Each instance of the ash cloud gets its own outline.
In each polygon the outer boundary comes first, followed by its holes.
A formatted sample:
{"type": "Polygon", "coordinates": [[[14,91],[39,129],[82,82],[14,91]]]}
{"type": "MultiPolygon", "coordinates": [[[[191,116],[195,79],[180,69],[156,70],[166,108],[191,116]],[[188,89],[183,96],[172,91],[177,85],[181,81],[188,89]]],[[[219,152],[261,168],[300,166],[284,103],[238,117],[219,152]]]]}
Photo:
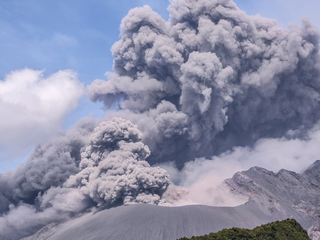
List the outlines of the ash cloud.
{"type": "Polygon", "coordinates": [[[9,171],[1,175],[0,176],[1,186],[0,184],[1,193],[11,202],[16,204],[20,201],[24,201],[28,203],[33,203],[39,192],[45,192],[51,187],[55,187],[62,186],[64,182],[68,179],[70,175],[75,174],[79,172],[79,163],[81,159],[81,150],[87,143],[87,139],[95,127],[95,121],[90,119],[83,119],[64,133],[62,133],[47,142],[38,145],[25,163],[19,166],[16,171],[9,171]]]}
{"type": "Polygon", "coordinates": [[[236,6],[232,0],[206,1],[173,0],[169,6],[170,18],[168,22],[164,20],[147,6],[131,10],[121,23],[121,38],[112,48],[114,59],[114,73],[107,73],[108,81],[96,80],[89,88],[91,100],[103,102],[107,109],[118,104],[119,111],[108,115],[124,116],[137,124],[143,133],[143,142],[149,146],[152,153],[148,160],[152,164],[167,161],[174,161],[180,170],[187,161],[200,157],[210,157],[231,149],[236,146],[252,146],[259,138],[276,138],[284,136],[290,130],[305,129],[304,134],[319,120],[319,92],[320,88],[319,77],[319,31],[306,20],[302,21],[302,27],[291,26],[290,31],[280,28],[275,21],[256,16],[248,16],[236,6]]]}
{"type": "MultiPolygon", "coordinates": [[[[319,33],[308,21],[303,20],[301,27],[291,27],[290,31],[280,28],[275,21],[256,16],[248,16],[230,0],[197,1],[185,0],[172,0],[169,7],[170,17],[169,21],[164,20],[148,6],[131,10],[120,25],[121,38],[112,48],[114,59],[114,72],[107,74],[108,81],[96,80],[88,89],[92,100],[103,102],[106,109],[118,107],[116,111],[108,111],[103,120],[83,119],[67,131],[37,147],[27,161],[15,171],[0,175],[0,238],[15,239],[30,235],[46,224],[62,221],[94,208],[112,207],[118,204],[141,203],[161,204],[163,194],[170,184],[167,169],[173,182],[187,189],[188,193],[179,204],[199,203],[212,205],[239,204],[243,199],[224,199],[230,196],[222,189],[212,188],[236,171],[256,165],[269,168],[270,164],[295,170],[315,160],[318,153],[319,92],[320,88],[319,33]],[[311,151],[304,165],[298,152],[287,150],[296,145],[295,150],[311,151]],[[289,154],[278,160],[280,152],[289,154]],[[149,166],[157,163],[160,167],[149,166]],[[275,149],[274,155],[268,154],[275,149]]],[[[181,194],[174,191],[175,199],[186,193],[182,189],[181,194]]]]}
{"type": "Polygon", "coordinates": [[[80,188],[81,192],[87,195],[99,205],[111,205],[119,201],[124,203],[137,202],[141,202],[153,204],[160,202],[160,197],[167,187],[169,183],[169,179],[166,171],[158,167],[151,167],[145,160],[150,154],[149,148],[141,142],[141,133],[136,126],[129,122],[120,118],[115,118],[109,122],[102,122],[94,131],[90,139],[90,143],[81,154],[80,171],[78,174],[71,176],[66,182],[64,186],[74,188],[80,188]]]}
{"type": "Polygon", "coordinates": [[[5,239],[17,239],[32,234],[44,226],[52,222],[65,220],[72,216],[76,216],[91,208],[103,208],[120,204],[139,203],[160,204],[162,195],[169,185],[169,177],[164,169],[157,167],[151,167],[145,160],[150,154],[149,148],[141,142],[141,133],[134,124],[121,118],[114,118],[110,121],[101,123],[95,128],[96,122],[91,119],[83,119],[65,133],[54,139],[37,147],[26,163],[18,168],[16,172],[7,172],[0,177],[0,198],[1,202],[0,207],[1,212],[0,223],[0,238],[5,239]]]}

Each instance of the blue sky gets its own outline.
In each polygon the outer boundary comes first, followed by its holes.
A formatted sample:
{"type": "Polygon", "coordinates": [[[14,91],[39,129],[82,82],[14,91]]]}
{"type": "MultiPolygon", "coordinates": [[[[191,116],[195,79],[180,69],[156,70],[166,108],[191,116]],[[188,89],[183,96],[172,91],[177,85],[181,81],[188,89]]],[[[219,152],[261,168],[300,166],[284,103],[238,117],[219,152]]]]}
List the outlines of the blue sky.
{"type": "MultiPolygon", "coordinates": [[[[78,0],[48,0],[44,1],[26,0],[0,0],[0,79],[2,83],[9,82],[7,75],[14,71],[13,78],[23,80],[24,73],[37,81],[49,81],[48,77],[60,70],[71,69],[77,73],[77,78],[83,85],[82,87],[74,83],[73,88],[84,92],[84,86],[88,85],[97,78],[105,79],[104,73],[112,70],[112,63],[113,59],[110,50],[111,46],[119,39],[119,27],[121,20],[132,8],[146,4],[151,6],[153,10],[159,13],[164,19],[168,19],[169,15],[166,9],[169,4],[167,0],[120,0],[116,1],[104,0],[94,0],[90,1],[78,0]],[[40,77],[34,72],[22,72],[18,74],[16,71],[25,68],[36,70],[45,70],[40,77]]],[[[11,123],[10,128],[14,133],[12,139],[5,143],[9,132],[2,130],[10,127],[0,126],[0,133],[3,137],[0,141],[0,173],[14,168],[26,159],[34,145],[48,138],[61,128],[66,129],[81,117],[90,115],[96,117],[102,116],[101,105],[89,102],[83,94],[75,95],[73,99],[80,100],[76,109],[72,100],[62,95],[62,97],[67,103],[61,107],[57,120],[53,116],[44,120],[55,126],[49,129],[39,126],[39,133],[34,129],[39,123],[27,116],[28,120],[24,121],[24,115],[12,114],[7,104],[1,107],[1,94],[6,94],[11,96],[8,101],[16,101],[21,105],[25,99],[32,99],[32,94],[39,86],[30,88],[30,94],[25,98],[16,88],[22,84],[17,82],[14,86],[2,93],[0,84],[0,111],[8,110],[3,116],[11,123]],[[21,131],[19,127],[24,124],[31,131],[21,131]],[[19,117],[20,121],[10,121],[19,117]],[[18,138],[20,143],[15,146],[18,138]]],[[[260,14],[265,17],[276,19],[283,28],[293,22],[299,24],[302,17],[308,17],[314,25],[320,28],[320,2],[315,0],[235,0],[236,4],[250,15],[260,14]]],[[[67,83],[73,77],[72,73],[64,72],[67,83]]],[[[31,100],[27,103],[34,106],[33,112],[37,110],[36,102],[31,100]]],[[[59,96],[53,95],[52,102],[56,101],[59,96]]],[[[3,89],[11,87],[3,84],[3,89]]],[[[43,107],[51,108],[49,103],[43,107]]],[[[47,114],[44,109],[42,114],[47,114]]],[[[49,88],[53,88],[57,85],[53,85],[49,88]]]]}

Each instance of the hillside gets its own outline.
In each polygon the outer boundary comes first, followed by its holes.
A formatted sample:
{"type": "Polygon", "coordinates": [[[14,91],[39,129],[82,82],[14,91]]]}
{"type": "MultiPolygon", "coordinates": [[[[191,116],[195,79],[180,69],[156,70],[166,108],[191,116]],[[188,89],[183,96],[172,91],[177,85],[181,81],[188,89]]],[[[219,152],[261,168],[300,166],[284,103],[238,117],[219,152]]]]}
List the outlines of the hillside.
{"type": "MultiPolygon", "coordinates": [[[[65,222],[57,222],[42,229],[35,234],[23,240],[59,240],[63,239],[74,240],[94,240],[103,239],[114,240],[118,239],[137,240],[151,239],[156,240],[172,240],[187,237],[198,236],[234,227],[252,229],[258,225],[289,218],[294,218],[308,233],[313,240],[319,240],[319,216],[320,203],[319,198],[320,188],[319,173],[320,161],[317,161],[301,174],[281,169],[278,174],[255,166],[247,171],[237,173],[231,178],[224,181],[223,185],[236,195],[246,196],[250,199],[243,205],[232,207],[219,207],[195,205],[176,207],[167,207],[144,204],[138,204],[116,207],[99,211],[95,211],[87,213],[65,222]]],[[[4,239],[0,232],[0,239],[4,239]]]]}
{"type": "Polygon", "coordinates": [[[211,233],[207,235],[200,236],[188,238],[184,237],[179,239],[180,240],[217,240],[234,239],[241,240],[243,239],[250,240],[248,239],[257,240],[310,240],[307,233],[296,220],[292,219],[287,219],[282,221],[277,221],[263,225],[262,225],[251,230],[242,228],[237,228],[225,229],[216,233],[211,233]]]}

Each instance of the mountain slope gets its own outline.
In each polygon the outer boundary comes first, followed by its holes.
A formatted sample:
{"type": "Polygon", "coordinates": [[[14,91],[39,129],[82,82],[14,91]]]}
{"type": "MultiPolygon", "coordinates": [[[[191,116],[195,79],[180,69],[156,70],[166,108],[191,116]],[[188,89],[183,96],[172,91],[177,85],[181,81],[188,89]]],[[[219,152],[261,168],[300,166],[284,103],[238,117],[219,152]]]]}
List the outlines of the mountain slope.
{"type": "Polygon", "coordinates": [[[320,239],[318,234],[320,203],[320,188],[319,177],[320,161],[317,161],[307,169],[304,173],[300,174],[285,170],[280,170],[277,174],[262,168],[254,167],[246,171],[236,173],[232,178],[225,180],[223,184],[235,194],[249,197],[249,201],[245,204],[235,207],[188,206],[178,207],[165,207],[139,204],[116,207],[93,213],[88,213],[65,223],[53,224],[41,230],[36,234],[23,240],[91,240],[106,239],[110,240],[121,239],[144,240],[148,239],[157,240],[168,240],[207,234],[211,232],[216,232],[226,228],[236,227],[245,228],[253,228],[259,225],[278,220],[293,218],[299,222],[304,229],[308,229],[309,236],[316,240],[320,239]]]}
{"type": "Polygon", "coordinates": [[[91,240],[106,239],[110,240],[117,239],[121,239],[144,240],[148,239],[159,240],[165,240],[176,239],[185,236],[202,235],[213,231],[217,231],[227,227],[228,228],[235,226],[240,227],[247,227],[254,228],[257,224],[266,223],[285,216],[279,215],[267,215],[260,210],[257,204],[253,203],[233,208],[228,207],[193,206],[171,207],[165,207],[150,205],[132,205],[113,208],[95,213],[91,213],[63,224],[55,229],[57,230],[49,233],[50,236],[43,235],[37,238],[28,238],[28,240],[43,239],[52,240],[75,239],[91,240]]]}

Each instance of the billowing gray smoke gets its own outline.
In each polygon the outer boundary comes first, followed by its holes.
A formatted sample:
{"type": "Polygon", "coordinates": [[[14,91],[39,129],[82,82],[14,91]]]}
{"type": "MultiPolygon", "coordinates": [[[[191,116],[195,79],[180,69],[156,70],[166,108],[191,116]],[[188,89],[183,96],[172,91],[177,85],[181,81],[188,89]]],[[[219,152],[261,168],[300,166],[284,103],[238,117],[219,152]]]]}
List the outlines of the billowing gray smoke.
{"type": "Polygon", "coordinates": [[[149,148],[141,142],[141,132],[130,122],[121,118],[115,118],[110,121],[100,123],[98,127],[94,128],[95,122],[84,119],[64,134],[49,142],[39,146],[25,164],[19,167],[17,171],[1,175],[0,182],[0,208],[2,216],[0,218],[0,239],[15,239],[32,234],[41,227],[54,221],[59,221],[80,213],[92,207],[109,207],[116,204],[143,203],[158,204],[163,193],[169,185],[169,179],[166,171],[158,167],[151,167],[145,160],[150,154],[149,148]]]}
{"type": "Polygon", "coordinates": [[[320,89],[319,32],[305,19],[300,27],[292,27],[289,32],[279,27],[275,21],[256,16],[249,16],[239,9],[232,0],[172,0],[169,7],[170,15],[169,23],[164,20],[147,6],[131,10],[121,23],[121,40],[114,44],[112,51],[114,58],[114,73],[108,74],[108,81],[95,80],[89,89],[92,100],[103,102],[106,108],[119,104],[119,111],[110,115],[124,116],[136,124],[143,133],[143,140],[151,149],[152,155],[147,159],[151,163],[174,161],[180,169],[186,161],[199,157],[210,157],[236,146],[250,145],[262,137],[283,137],[289,130],[310,129],[320,118],[319,93],[320,89]]]}
{"type": "Polygon", "coordinates": [[[169,181],[166,171],[158,167],[152,168],[145,160],[150,154],[149,148],[141,142],[141,132],[130,122],[120,118],[115,118],[109,122],[102,122],[94,131],[90,139],[90,143],[81,154],[80,173],[71,176],[64,185],[73,188],[80,188],[81,191],[88,196],[99,205],[111,205],[118,201],[126,203],[131,202],[158,203],[162,194],[167,188],[169,181]]]}
{"type": "MultiPolygon", "coordinates": [[[[0,175],[0,239],[16,239],[29,235],[49,223],[66,219],[94,207],[102,208],[124,203],[161,203],[161,197],[169,184],[167,172],[158,167],[152,167],[148,164],[175,161],[179,169],[188,161],[198,157],[209,158],[237,146],[249,146],[261,138],[272,137],[292,137],[288,132],[299,133],[301,137],[320,120],[320,85],[319,32],[307,21],[303,21],[301,27],[293,27],[288,31],[282,29],[273,21],[257,16],[249,16],[239,10],[232,0],[172,0],[169,9],[171,19],[167,22],[147,6],[131,10],[121,23],[121,38],[112,48],[114,59],[114,72],[108,74],[108,81],[97,80],[88,88],[92,100],[103,102],[106,108],[118,106],[118,111],[108,111],[104,119],[111,120],[98,124],[93,119],[84,119],[64,133],[36,148],[26,163],[15,171],[0,175]]],[[[184,172],[188,172],[188,163],[184,172]]]]}
{"type": "Polygon", "coordinates": [[[87,139],[95,127],[95,121],[88,119],[83,119],[64,133],[63,133],[47,142],[42,144],[35,148],[33,152],[25,164],[19,166],[16,171],[7,173],[0,175],[0,193],[13,203],[17,204],[21,200],[28,203],[33,203],[40,192],[44,192],[51,187],[55,187],[62,186],[63,184],[70,176],[79,172],[79,163],[81,159],[80,154],[81,150],[87,143],[87,139]]]}

